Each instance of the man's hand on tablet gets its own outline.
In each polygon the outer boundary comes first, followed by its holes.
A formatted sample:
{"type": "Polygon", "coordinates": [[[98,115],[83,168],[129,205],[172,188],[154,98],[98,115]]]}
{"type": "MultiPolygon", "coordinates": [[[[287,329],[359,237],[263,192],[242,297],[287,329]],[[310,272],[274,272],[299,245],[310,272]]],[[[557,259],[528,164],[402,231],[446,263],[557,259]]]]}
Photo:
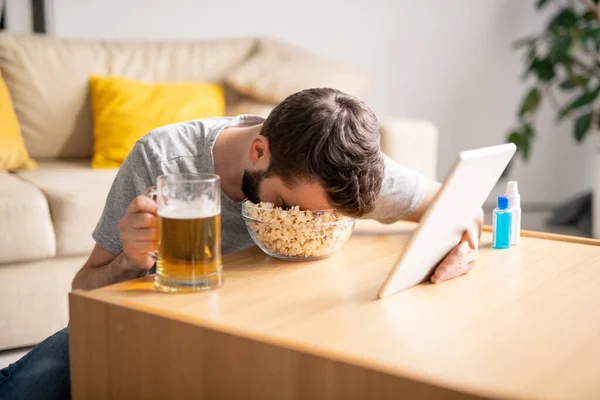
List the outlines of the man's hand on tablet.
{"type": "Polygon", "coordinates": [[[431,278],[431,282],[436,283],[440,283],[453,278],[466,274],[474,268],[478,253],[479,240],[483,223],[483,213],[481,212],[472,225],[463,235],[459,243],[446,257],[440,264],[431,278]]]}

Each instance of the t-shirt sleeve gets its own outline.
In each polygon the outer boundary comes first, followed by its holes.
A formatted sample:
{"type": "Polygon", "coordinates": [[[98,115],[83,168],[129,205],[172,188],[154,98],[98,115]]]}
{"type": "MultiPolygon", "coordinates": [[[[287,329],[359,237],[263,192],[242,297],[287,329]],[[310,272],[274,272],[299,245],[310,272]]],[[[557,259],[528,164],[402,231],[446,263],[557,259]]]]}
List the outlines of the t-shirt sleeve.
{"type": "Polygon", "coordinates": [[[99,246],[116,255],[120,254],[123,250],[120,238],[118,225],[119,221],[125,214],[127,208],[133,199],[139,195],[143,194],[146,189],[154,184],[151,175],[147,156],[143,143],[138,142],[129,154],[121,166],[114,180],[106,200],[105,207],[98,223],[92,235],[93,238],[99,246]]]}
{"type": "Polygon", "coordinates": [[[381,190],[374,211],[366,215],[365,218],[376,220],[383,223],[394,223],[409,215],[417,209],[421,203],[423,199],[427,184],[427,178],[421,174],[397,163],[385,156],[385,164],[384,177],[381,190]]]}

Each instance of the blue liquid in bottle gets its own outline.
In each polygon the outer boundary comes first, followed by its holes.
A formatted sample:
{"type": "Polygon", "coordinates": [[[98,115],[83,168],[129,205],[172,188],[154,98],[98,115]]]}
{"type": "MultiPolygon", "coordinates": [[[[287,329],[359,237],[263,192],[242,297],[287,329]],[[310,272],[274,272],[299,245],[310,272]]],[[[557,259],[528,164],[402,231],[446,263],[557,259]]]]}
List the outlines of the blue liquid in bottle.
{"type": "Polygon", "coordinates": [[[505,249],[511,247],[511,235],[512,217],[510,209],[508,207],[508,198],[504,196],[498,196],[498,206],[494,209],[493,216],[493,238],[492,247],[496,249],[505,249]]]}

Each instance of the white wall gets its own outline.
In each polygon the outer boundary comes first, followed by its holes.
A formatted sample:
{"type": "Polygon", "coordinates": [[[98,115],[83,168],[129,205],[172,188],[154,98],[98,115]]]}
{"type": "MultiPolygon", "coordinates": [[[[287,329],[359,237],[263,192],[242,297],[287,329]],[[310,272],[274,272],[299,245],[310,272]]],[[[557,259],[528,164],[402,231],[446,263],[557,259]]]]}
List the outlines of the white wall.
{"type": "Polygon", "coordinates": [[[31,32],[33,28],[32,11],[31,1],[27,0],[5,0],[5,8],[6,16],[5,14],[6,30],[15,33],[27,33],[31,32]]]}
{"type": "MultiPolygon", "coordinates": [[[[543,26],[545,18],[534,12],[534,1],[472,0],[449,1],[431,0],[347,0],[343,1],[325,0],[283,1],[279,0],[144,0],[54,0],[54,30],[56,35],[64,37],[158,40],[172,40],[270,34],[308,48],[325,56],[362,68],[373,77],[374,85],[367,100],[378,113],[428,119],[440,128],[439,177],[443,178],[459,150],[500,143],[513,123],[516,106],[525,87],[519,79],[522,69],[519,55],[510,48],[512,41],[543,26]]],[[[517,165],[511,177],[519,180],[524,202],[556,203],[591,187],[593,146],[590,140],[581,148],[573,143],[570,125],[556,127],[551,109],[546,106],[539,117],[539,132],[529,165],[517,165]]]]}

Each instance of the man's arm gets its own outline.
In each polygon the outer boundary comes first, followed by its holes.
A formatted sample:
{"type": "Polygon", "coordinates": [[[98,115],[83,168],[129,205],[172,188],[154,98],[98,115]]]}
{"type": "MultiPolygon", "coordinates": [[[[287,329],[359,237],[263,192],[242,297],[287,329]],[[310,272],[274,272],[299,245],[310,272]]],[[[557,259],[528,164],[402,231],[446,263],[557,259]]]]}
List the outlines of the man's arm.
{"type": "Polygon", "coordinates": [[[154,260],[148,253],[156,250],[157,222],[157,204],[146,196],[139,196],[150,186],[154,185],[152,177],[157,174],[148,161],[147,149],[142,142],[138,141],[121,166],[109,191],[101,217],[92,235],[97,244],[85,264],[75,277],[72,284],[74,289],[93,289],[141,276],[154,265],[154,260]]]}
{"type": "Polygon", "coordinates": [[[152,253],[157,250],[158,229],[157,204],[146,196],[138,196],[129,205],[124,216],[119,222],[119,231],[120,241],[123,247],[123,253],[115,255],[96,244],[90,256],[85,264],[75,277],[72,284],[73,289],[82,289],[89,290],[132,279],[142,276],[153,266],[155,261],[152,253]]]}
{"type": "Polygon", "coordinates": [[[373,219],[386,224],[393,223],[405,219],[409,219],[414,221],[418,221],[428,205],[434,197],[437,192],[436,182],[432,182],[420,173],[405,167],[397,163],[384,155],[384,175],[380,192],[373,211],[364,216],[364,218],[373,219]]]}
{"type": "Polygon", "coordinates": [[[77,289],[90,290],[132,279],[142,276],[146,272],[132,265],[125,254],[122,253],[116,256],[96,244],[92,252],[84,266],[78,272],[72,282],[72,288],[77,289]]]}
{"type": "Polygon", "coordinates": [[[419,222],[421,218],[437,194],[442,186],[440,182],[428,180],[423,198],[423,199],[417,208],[411,213],[403,219],[408,221],[419,222]]]}

